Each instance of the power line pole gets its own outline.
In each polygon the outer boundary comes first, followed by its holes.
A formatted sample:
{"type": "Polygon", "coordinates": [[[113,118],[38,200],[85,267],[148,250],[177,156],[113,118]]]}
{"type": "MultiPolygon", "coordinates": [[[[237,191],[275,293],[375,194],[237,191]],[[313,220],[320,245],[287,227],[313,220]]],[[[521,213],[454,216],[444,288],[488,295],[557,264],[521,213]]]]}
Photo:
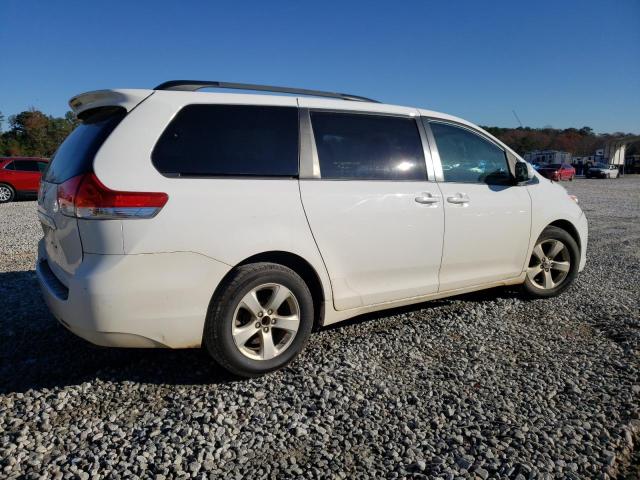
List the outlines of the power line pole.
{"type": "Polygon", "coordinates": [[[523,125],[515,110],[512,110],[513,113],[521,128],[523,128],[523,125]]]}

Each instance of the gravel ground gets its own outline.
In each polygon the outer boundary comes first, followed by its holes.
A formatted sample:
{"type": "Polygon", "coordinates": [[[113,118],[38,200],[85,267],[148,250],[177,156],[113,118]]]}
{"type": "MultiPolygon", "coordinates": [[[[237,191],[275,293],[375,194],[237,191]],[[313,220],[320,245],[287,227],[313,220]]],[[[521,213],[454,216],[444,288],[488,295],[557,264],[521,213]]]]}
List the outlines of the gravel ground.
{"type": "Polygon", "coordinates": [[[305,352],[286,370],[251,381],[230,378],[199,351],[97,349],[69,334],[52,319],[41,301],[33,271],[35,245],[40,232],[32,201],[0,205],[0,476],[36,478],[144,477],[253,478],[330,477],[337,478],[422,476],[432,478],[638,478],[638,443],[640,439],[640,219],[640,178],[630,176],[617,180],[579,180],[563,184],[578,197],[590,221],[589,261],[577,282],[566,294],[551,300],[525,301],[515,289],[499,289],[369,316],[314,334],[305,352]]]}

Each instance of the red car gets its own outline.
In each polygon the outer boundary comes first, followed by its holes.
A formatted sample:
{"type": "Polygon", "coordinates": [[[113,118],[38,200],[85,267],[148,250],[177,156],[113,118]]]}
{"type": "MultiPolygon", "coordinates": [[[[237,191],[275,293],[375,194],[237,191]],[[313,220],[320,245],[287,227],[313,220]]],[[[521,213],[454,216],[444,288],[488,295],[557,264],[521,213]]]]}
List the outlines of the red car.
{"type": "Polygon", "coordinates": [[[46,169],[49,163],[48,159],[33,157],[0,157],[0,203],[10,202],[19,195],[33,195],[37,194],[42,174],[46,169]]]}
{"type": "Polygon", "coordinates": [[[558,181],[567,180],[572,181],[576,174],[575,168],[572,165],[565,163],[561,164],[556,164],[542,165],[538,170],[539,173],[546,178],[554,181],[558,181]]]}

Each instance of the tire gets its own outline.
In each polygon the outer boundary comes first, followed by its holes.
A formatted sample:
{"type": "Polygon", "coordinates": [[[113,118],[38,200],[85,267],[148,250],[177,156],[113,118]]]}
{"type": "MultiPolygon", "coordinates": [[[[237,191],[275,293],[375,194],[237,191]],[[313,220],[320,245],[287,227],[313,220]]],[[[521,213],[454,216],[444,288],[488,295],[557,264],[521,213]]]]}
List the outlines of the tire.
{"type": "Polygon", "coordinates": [[[574,176],[573,175],[569,177],[569,181],[573,181],[574,180],[574,176]]]}
{"type": "Polygon", "coordinates": [[[219,365],[234,374],[243,377],[254,377],[282,368],[292,361],[303,348],[312,330],[314,317],[313,300],[307,284],[294,271],[282,265],[271,263],[255,263],[237,267],[220,285],[210,304],[205,323],[203,342],[208,352],[219,365]],[[273,312],[268,308],[271,301],[275,302],[273,312]],[[295,321],[297,309],[298,325],[295,321]]]}
{"type": "Polygon", "coordinates": [[[7,203],[12,201],[15,197],[15,190],[10,185],[2,183],[0,183],[0,203],[7,203]]]}
{"type": "Polygon", "coordinates": [[[569,287],[577,277],[580,259],[580,251],[578,245],[571,235],[561,228],[549,226],[542,232],[535,245],[529,261],[523,289],[526,294],[534,298],[547,298],[557,296],[569,287]],[[563,248],[554,253],[558,241],[563,248]]]}

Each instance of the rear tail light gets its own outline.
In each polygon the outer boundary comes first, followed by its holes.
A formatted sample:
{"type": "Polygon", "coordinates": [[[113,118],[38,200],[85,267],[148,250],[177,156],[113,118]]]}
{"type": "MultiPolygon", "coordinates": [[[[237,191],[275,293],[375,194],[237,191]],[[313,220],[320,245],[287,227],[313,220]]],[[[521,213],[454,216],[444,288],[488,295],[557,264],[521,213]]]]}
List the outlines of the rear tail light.
{"type": "Polygon", "coordinates": [[[168,194],[158,192],[142,192],[120,191],[111,190],[101,183],[96,175],[92,172],[74,177],[59,185],[57,191],[57,199],[60,212],[65,215],[88,219],[141,219],[154,217],[168,201],[168,194]]]}
{"type": "Polygon", "coordinates": [[[79,186],[85,175],[79,175],[68,180],[63,183],[58,185],[57,190],[57,203],[60,213],[67,216],[75,216],[75,197],[79,186]]]}

